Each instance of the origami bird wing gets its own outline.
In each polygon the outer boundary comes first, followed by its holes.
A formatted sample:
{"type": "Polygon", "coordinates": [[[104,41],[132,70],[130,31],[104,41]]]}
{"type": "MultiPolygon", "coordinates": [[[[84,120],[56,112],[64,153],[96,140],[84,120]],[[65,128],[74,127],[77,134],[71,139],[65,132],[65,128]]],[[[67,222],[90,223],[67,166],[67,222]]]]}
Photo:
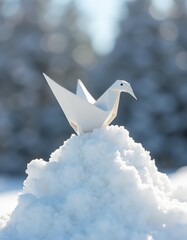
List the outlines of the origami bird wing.
{"type": "Polygon", "coordinates": [[[88,102],[80,97],[69,91],[58,84],[46,75],[44,73],[44,76],[50,87],[56,98],[62,109],[70,124],[77,133],[79,133],[93,130],[95,128],[100,127],[107,117],[109,113],[106,111],[104,111],[93,105],[88,102]]]}
{"type": "Polygon", "coordinates": [[[89,103],[94,104],[95,102],[95,100],[86,88],[80,79],[77,81],[77,84],[76,95],[88,101],[89,103]]]}

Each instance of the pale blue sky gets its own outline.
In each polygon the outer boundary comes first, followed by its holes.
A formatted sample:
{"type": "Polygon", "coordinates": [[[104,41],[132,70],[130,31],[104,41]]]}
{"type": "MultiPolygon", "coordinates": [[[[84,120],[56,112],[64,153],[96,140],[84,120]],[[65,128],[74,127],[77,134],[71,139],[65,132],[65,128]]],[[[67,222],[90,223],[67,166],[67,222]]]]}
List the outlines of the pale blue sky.
{"type": "Polygon", "coordinates": [[[113,47],[114,43],[114,39],[115,39],[118,33],[118,22],[123,4],[124,0],[93,0],[95,1],[87,0],[78,0],[77,2],[77,6],[85,13],[89,21],[83,21],[83,23],[82,23],[87,29],[92,39],[92,43],[95,50],[102,54],[108,53],[113,47]]]}

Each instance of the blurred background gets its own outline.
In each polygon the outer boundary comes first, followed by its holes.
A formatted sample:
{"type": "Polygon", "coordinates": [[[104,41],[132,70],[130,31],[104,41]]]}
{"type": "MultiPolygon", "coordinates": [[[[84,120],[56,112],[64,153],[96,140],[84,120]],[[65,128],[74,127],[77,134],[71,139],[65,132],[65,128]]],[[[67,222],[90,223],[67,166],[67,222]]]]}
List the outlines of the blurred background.
{"type": "Polygon", "coordinates": [[[82,80],[96,99],[117,79],[124,79],[131,83],[138,100],[137,102],[127,94],[122,94],[118,116],[112,124],[123,125],[130,131],[130,135],[150,152],[160,170],[165,171],[176,169],[187,164],[187,0],[104,0],[100,1],[72,0],[0,0],[0,174],[24,174],[28,162],[35,158],[43,158],[48,161],[50,153],[61,145],[73,132],[51,91],[47,85],[42,73],[44,72],[56,81],[71,91],[75,91],[77,79],[82,80]]]}

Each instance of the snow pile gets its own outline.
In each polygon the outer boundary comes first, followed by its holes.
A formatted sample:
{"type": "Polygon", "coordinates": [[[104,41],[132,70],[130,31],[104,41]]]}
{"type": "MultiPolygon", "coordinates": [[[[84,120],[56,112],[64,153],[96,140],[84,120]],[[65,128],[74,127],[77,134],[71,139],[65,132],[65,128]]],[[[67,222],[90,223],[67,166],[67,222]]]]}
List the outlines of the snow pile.
{"type": "Polygon", "coordinates": [[[176,198],[181,200],[182,201],[187,201],[187,166],[181,168],[176,172],[175,173],[170,175],[170,178],[174,187],[173,197],[174,195],[176,198]]]}
{"type": "Polygon", "coordinates": [[[129,137],[129,132],[122,127],[114,126],[95,130],[91,133],[84,134],[80,136],[73,136],[61,147],[52,154],[49,163],[42,160],[33,160],[28,166],[27,172],[28,176],[24,184],[23,192],[18,201],[18,205],[6,223],[1,220],[1,228],[0,239],[3,240],[42,240],[63,240],[101,240],[105,239],[110,240],[130,240],[164,240],[168,239],[173,240],[183,240],[187,239],[187,202],[181,202],[173,197],[173,188],[170,181],[166,175],[157,171],[154,161],[152,161],[148,152],[139,144],[129,137]]]}

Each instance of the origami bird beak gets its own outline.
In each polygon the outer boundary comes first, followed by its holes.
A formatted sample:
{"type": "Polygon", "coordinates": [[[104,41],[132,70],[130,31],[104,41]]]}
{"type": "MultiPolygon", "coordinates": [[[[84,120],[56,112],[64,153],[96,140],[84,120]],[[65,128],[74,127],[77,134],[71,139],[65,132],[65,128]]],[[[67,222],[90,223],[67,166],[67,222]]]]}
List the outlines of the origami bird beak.
{"type": "Polygon", "coordinates": [[[134,93],[132,89],[130,83],[127,88],[127,89],[126,93],[127,92],[130,94],[137,100],[137,98],[134,93]]]}

